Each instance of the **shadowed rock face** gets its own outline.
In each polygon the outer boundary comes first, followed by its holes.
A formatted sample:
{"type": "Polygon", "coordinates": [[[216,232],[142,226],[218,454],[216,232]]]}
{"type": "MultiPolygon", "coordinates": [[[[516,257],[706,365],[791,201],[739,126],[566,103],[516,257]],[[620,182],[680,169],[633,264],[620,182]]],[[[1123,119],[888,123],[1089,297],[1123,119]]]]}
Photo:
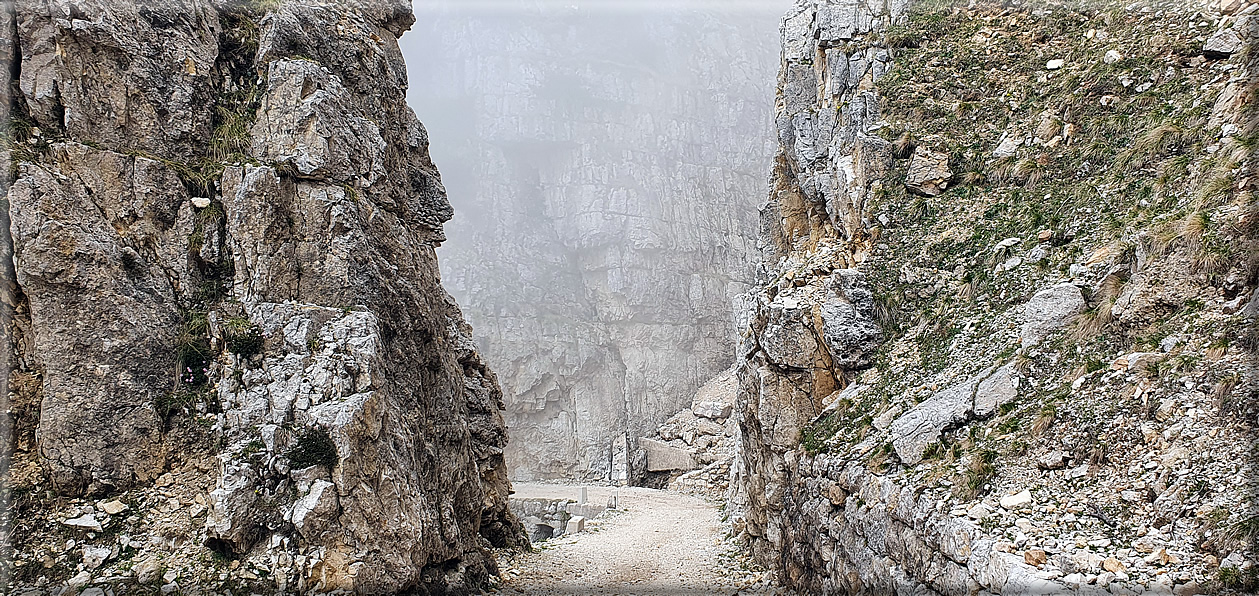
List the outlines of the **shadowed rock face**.
{"type": "Polygon", "coordinates": [[[516,478],[626,478],[628,461],[644,465],[635,440],[687,405],[698,386],[727,367],[733,355],[730,304],[753,277],[756,204],[764,192],[763,172],[770,154],[776,11],[719,15],[660,11],[626,14],[596,9],[543,15],[521,11],[504,15],[421,14],[416,53],[433,59],[413,66],[412,100],[422,115],[443,114],[435,138],[450,139],[442,154],[457,212],[443,250],[444,279],[474,322],[478,344],[503,381],[512,440],[506,454],[516,478]]]}
{"type": "Polygon", "coordinates": [[[317,553],[276,572],[295,581],[371,593],[473,591],[497,571],[481,542],[514,547],[525,539],[508,509],[502,396],[494,375],[473,348],[470,329],[440,283],[435,249],[453,212],[428,153],[428,135],[405,102],[406,72],[396,39],[414,20],[407,3],[281,4],[264,12],[237,4],[111,2],[17,3],[14,14],[21,53],[17,177],[7,195],[20,300],[29,305],[29,338],[16,348],[24,371],[40,376],[39,466],[62,494],[101,495],[144,486],[186,457],[170,438],[197,416],[213,428],[219,465],[205,532],[214,548],[240,555],[262,549],[317,553]]]}

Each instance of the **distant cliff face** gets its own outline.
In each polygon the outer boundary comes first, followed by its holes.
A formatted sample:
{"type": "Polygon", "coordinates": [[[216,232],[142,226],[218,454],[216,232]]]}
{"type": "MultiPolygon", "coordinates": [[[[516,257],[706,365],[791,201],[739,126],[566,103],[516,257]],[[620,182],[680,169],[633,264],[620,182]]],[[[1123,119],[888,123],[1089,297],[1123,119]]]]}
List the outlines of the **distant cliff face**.
{"type": "Polygon", "coordinates": [[[113,576],[123,583],[171,583],[206,590],[352,590],[372,593],[474,591],[497,573],[482,543],[510,546],[522,539],[507,499],[501,392],[471,343],[471,331],[440,283],[435,249],[452,211],[428,152],[428,134],[405,103],[406,73],[396,40],[415,20],[407,3],[166,3],[6,3],[4,38],[17,41],[9,152],[13,165],[5,209],[15,270],[4,291],[14,430],[14,585],[22,587],[113,576]],[[79,544],[66,547],[64,531],[79,544]]]}
{"type": "Polygon", "coordinates": [[[1259,485],[1252,454],[1259,403],[1259,205],[1255,198],[1259,20],[1254,3],[867,2],[863,0],[800,0],[785,18],[776,120],[779,148],[762,217],[768,276],[758,281],[741,316],[736,417],[741,432],[729,505],[735,530],[782,582],[810,594],[1253,593],[1259,586],[1254,547],[1259,519],[1253,500],[1259,485]]]}
{"type": "Polygon", "coordinates": [[[638,438],[689,404],[698,386],[727,367],[733,356],[731,302],[753,279],[756,207],[764,193],[764,170],[771,154],[772,75],[777,56],[773,13],[620,12],[600,10],[560,13],[456,16],[439,14],[417,25],[416,53],[431,59],[413,66],[412,98],[421,114],[441,115],[435,138],[443,139],[442,159],[457,214],[442,250],[444,279],[475,325],[478,345],[500,376],[507,404],[509,469],[516,478],[624,478],[638,438]]]}

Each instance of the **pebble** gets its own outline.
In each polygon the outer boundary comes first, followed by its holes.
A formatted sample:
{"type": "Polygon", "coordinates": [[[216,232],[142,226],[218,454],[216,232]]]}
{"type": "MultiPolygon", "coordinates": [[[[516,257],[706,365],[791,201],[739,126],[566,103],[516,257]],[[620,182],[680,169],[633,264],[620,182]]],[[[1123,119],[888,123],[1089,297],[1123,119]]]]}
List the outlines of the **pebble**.
{"type": "Polygon", "coordinates": [[[1102,568],[1106,571],[1118,574],[1122,572],[1126,572],[1126,567],[1117,559],[1112,557],[1102,561],[1102,568]]]}
{"type": "Polygon", "coordinates": [[[1047,554],[1044,550],[1034,549],[1024,551],[1024,560],[1026,564],[1038,567],[1044,565],[1047,561],[1047,554]]]}
{"type": "Polygon", "coordinates": [[[978,503],[969,509],[966,514],[970,518],[977,521],[981,521],[991,516],[993,513],[992,509],[988,506],[982,503],[978,503]]]}
{"type": "Polygon", "coordinates": [[[101,510],[110,515],[116,515],[129,509],[128,505],[116,500],[106,502],[101,505],[101,510]]]}
{"type": "Polygon", "coordinates": [[[1022,508],[1031,505],[1033,501],[1031,494],[1029,490],[1024,490],[1016,494],[1003,497],[998,501],[1001,507],[1008,510],[1012,510],[1022,508]]]}
{"type": "Polygon", "coordinates": [[[83,514],[81,516],[65,520],[62,524],[82,530],[102,531],[102,524],[91,514],[83,514]]]}
{"type": "Polygon", "coordinates": [[[91,581],[92,574],[87,571],[82,571],[71,578],[67,581],[67,585],[72,589],[76,589],[86,585],[91,581]]]}
{"type": "Polygon", "coordinates": [[[1045,68],[1048,70],[1057,70],[1062,68],[1065,64],[1065,60],[1061,59],[1052,59],[1047,62],[1045,68]]]}

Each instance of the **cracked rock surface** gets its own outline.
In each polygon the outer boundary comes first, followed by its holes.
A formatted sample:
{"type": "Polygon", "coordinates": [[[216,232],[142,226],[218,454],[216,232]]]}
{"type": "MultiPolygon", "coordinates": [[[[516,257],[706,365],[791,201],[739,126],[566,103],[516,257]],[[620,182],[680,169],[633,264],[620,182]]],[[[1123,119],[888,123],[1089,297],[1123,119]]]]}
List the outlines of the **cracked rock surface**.
{"type": "Polygon", "coordinates": [[[1088,5],[800,0],[782,21],[783,50],[776,115],[779,149],[761,222],[767,272],[741,304],[735,448],[727,507],[734,532],[784,586],[820,594],[1249,594],[1259,588],[1255,543],[1255,423],[1259,410],[1259,340],[1255,256],[1259,252],[1252,135],[1259,123],[1241,99],[1259,87],[1253,44],[1259,39],[1258,5],[1245,1],[1196,6],[1158,0],[1088,5]],[[1187,135],[1174,147],[1156,144],[1168,132],[1187,135]]]}
{"type": "Polygon", "coordinates": [[[474,593],[498,573],[488,548],[528,544],[508,508],[502,392],[471,340],[471,329],[441,285],[435,250],[453,212],[428,151],[428,134],[405,103],[406,72],[396,39],[415,22],[408,3],[374,0],[342,4],[284,3],[17,2],[0,7],[15,74],[13,171],[5,201],[15,284],[5,288],[8,377],[17,447],[7,479],[14,492],[11,587],[55,592],[67,587],[109,592],[144,583],[170,591],[474,593]]]}

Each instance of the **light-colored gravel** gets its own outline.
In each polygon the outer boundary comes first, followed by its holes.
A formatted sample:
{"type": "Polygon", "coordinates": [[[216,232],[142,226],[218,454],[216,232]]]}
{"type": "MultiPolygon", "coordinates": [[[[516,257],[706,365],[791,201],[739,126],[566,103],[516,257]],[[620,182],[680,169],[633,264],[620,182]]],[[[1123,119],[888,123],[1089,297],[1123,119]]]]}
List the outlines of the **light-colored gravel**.
{"type": "MultiPolygon", "coordinates": [[[[588,487],[589,501],[603,504],[616,489],[619,493],[620,508],[588,523],[586,532],[554,539],[537,545],[535,552],[524,554],[503,553],[499,560],[505,580],[500,593],[514,595],[574,594],[625,595],[775,593],[767,573],[753,565],[726,537],[717,505],[700,498],[672,492],[640,488],[588,487]]],[[[516,498],[579,498],[579,486],[515,484],[516,498]]]]}

